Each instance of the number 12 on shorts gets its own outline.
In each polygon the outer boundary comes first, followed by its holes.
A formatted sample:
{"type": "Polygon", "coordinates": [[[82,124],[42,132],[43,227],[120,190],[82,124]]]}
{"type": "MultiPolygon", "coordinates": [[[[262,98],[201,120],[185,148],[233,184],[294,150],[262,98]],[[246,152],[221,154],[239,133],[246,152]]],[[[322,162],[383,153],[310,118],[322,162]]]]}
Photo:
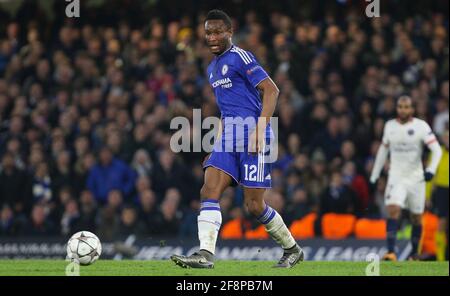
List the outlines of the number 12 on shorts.
{"type": "Polygon", "coordinates": [[[244,171],[245,169],[244,175],[244,179],[247,181],[257,181],[257,167],[256,165],[252,165],[244,164],[244,171]]]}

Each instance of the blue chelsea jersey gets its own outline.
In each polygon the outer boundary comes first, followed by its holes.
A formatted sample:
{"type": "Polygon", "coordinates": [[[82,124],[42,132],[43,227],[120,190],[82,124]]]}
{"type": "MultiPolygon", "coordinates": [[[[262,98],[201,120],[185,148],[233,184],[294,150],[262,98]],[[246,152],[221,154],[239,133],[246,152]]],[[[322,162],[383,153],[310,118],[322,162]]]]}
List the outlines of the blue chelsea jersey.
{"type": "MultiPolygon", "coordinates": [[[[257,86],[261,82],[269,77],[265,70],[259,64],[251,53],[233,45],[229,49],[214,59],[209,65],[207,71],[208,78],[215,94],[217,103],[221,113],[222,119],[240,117],[244,119],[250,117],[256,120],[260,116],[262,109],[262,101],[257,86]]],[[[269,138],[272,133],[268,125],[267,134],[269,138]]]]}

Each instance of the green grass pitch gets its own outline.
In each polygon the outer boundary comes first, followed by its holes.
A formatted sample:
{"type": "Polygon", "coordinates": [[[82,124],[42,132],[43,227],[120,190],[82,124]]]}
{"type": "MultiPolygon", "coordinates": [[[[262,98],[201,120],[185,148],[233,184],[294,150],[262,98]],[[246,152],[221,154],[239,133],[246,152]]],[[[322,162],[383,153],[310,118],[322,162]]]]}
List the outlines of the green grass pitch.
{"type": "MultiPolygon", "coordinates": [[[[100,260],[92,265],[80,267],[80,276],[222,276],[226,275],[237,276],[350,276],[364,276],[367,262],[318,262],[310,261],[301,263],[291,269],[275,269],[271,267],[274,262],[249,261],[217,261],[214,269],[210,270],[188,269],[181,268],[169,260],[149,261],[139,261],[125,260],[121,261],[105,260],[100,260]]],[[[0,276],[65,276],[65,270],[68,262],[61,260],[0,260],[0,276]]],[[[380,262],[380,275],[385,276],[449,276],[449,266],[448,262],[380,262]]]]}

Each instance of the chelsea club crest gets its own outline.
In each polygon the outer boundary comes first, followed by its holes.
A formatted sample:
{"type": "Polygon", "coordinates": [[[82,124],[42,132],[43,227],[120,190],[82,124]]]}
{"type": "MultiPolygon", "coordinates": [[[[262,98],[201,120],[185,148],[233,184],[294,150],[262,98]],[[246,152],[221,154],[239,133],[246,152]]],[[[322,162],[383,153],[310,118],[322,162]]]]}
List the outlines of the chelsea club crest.
{"type": "Polygon", "coordinates": [[[224,64],[221,71],[222,75],[225,75],[228,71],[228,67],[225,63],[225,66],[224,64]]]}

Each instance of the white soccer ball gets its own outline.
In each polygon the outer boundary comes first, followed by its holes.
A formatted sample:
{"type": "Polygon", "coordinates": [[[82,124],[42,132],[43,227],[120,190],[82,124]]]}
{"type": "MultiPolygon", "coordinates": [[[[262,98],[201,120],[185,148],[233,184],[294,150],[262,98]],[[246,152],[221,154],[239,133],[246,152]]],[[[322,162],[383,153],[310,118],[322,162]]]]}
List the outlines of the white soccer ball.
{"type": "Polygon", "coordinates": [[[66,259],[72,261],[77,262],[81,265],[89,265],[93,263],[100,257],[102,250],[101,242],[98,237],[94,234],[88,231],[81,231],[74,234],[69,240],[67,244],[67,255],[66,259]]]}

